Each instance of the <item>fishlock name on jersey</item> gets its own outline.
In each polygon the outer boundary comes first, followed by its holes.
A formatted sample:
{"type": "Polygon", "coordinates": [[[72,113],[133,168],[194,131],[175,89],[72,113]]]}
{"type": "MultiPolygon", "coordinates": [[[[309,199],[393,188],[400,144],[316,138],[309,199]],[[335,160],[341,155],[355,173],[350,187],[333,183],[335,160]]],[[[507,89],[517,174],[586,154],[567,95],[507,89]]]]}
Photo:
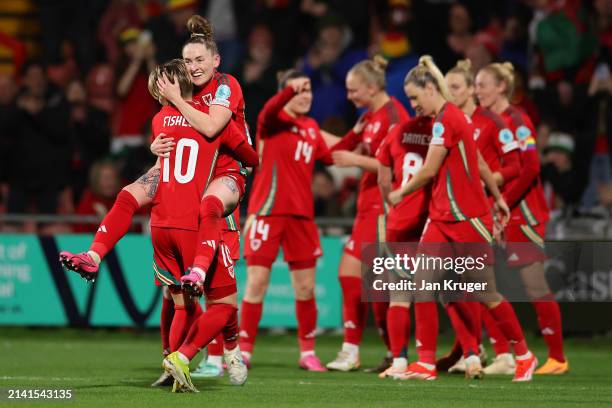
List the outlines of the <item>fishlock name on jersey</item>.
{"type": "Polygon", "coordinates": [[[429,145],[431,140],[431,135],[411,133],[405,133],[403,134],[402,143],[405,144],[414,144],[429,145]]]}
{"type": "Polygon", "coordinates": [[[166,127],[174,127],[176,126],[191,127],[191,126],[184,117],[179,115],[180,116],[165,116],[163,119],[163,126],[166,127]]]}

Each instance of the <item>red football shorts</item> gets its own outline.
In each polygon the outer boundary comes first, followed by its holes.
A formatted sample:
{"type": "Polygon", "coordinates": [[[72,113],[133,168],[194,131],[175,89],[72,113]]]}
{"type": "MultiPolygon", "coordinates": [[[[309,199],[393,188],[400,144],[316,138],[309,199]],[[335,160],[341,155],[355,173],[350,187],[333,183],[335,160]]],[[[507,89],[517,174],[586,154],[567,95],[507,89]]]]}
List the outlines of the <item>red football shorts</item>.
{"type": "Polygon", "coordinates": [[[407,242],[419,242],[422,233],[427,220],[427,217],[410,217],[391,223],[390,220],[392,213],[390,213],[387,219],[386,242],[391,243],[398,242],[396,243],[407,242]]]}
{"type": "MultiPolygon", "coordinates": [[[[198,232],[186,230],[152,227],[151,231],[154,253],[154,260],[153,265],[156,285],[163,286],[181,285],[180,279],[184,274],[188,267],[192,265],[196,250],[198,232]]],[[[213,300],[228,296],[236,292],[235,267],[231,257],[230,250],[224,242],[220,242],[216,257],[207,273],[204,289],[206,298],[213,300]]]]}
{"type": "Polygon", "coordinates": [[[291,270],[312,268],[316,266],[316,259],[322,255],[318,229],[313,220],[299,217],[287,216],[260,216],[250,215],[245,226],[245,239],[244,252],[248,266],[262,266],[270,269],[278,254],[279,248],[282,244],[284,259],[288,264],[291,270]]]}
{"type": "Polygon", "coordinates": [[[238,261],[240,258],[240,232],[233,230],[224,230],[222,233],[222,238],[225,243],[229,249],[231,257],[234,261],[238,261]]]}
{"type": "Polygon", "coordinates": [[[386,224],[385,215],[372,214],[362,216],[358,215],[355,220],[351,235],[345,245],[344,250],[345,253],[351,255],[360,260],[361,260],[363,246],[368,244],[372,245],[381,242],[385,242],[386,234],[386,224]]]}
{"type": "Polygon", "coordinates": [[[446,257],[461,256],[482,257],[485,264],[493,264],[494,260],[493,251],[491,246],[493,239],[491,232],[493,223],[492,216],[488,215],[482,218],[474,218],[464,221],[451,222],[428,220],[423,231],[420,242],[419,251],[428,255],[442,257],[446,257]]]}
{"type": "Polygon", "coordinates": [[[546,226],[545,222],[535,226],[531,226],[526,224],[516,225],[509,225],[505,228],[504,233],[506,244],[506,253],[508,265],[514,267],[529,265],[536,262],[541,262],[547,259],[544,250],[544,241],[546,226]]]}

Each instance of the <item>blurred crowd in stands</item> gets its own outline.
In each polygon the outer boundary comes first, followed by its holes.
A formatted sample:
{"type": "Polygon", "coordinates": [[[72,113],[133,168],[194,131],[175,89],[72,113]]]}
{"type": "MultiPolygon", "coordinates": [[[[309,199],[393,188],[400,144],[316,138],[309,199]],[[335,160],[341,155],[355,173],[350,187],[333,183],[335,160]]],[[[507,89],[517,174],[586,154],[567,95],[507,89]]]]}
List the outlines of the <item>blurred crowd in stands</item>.
{"type": "MultiPolygon", "coordinates": [[[[258,112],[268,98],[276,92],[276,71],[296,66],[306,72],[312,80],[314,100],[311,114],[323,128],[339,135],[350,128],[359,114],[347,100],[343,79],[353,64],[377,53],[389,59],[387,91],[408,106],[402,87],[404,76],[422,54],[431,54],[443,71],[452,67],[458,59],[469,57],[475,70],[493,61],[511,61],[518,71],[517,86],[513,101],[527,111],[538,128],[538,143],[542,160],[542,172],[551,208],[569,214],[606,212],[612,208],[612,165],[609,154],[612,143],[612,82],[610,57],[612,45],[612,0],[200,0],[29,0],[38,30],[36,53],[24,47],[19,33],[4,32],[0,24],[0,49],[8,50],[0,76],[0,214],[105,214],[120,188],[143,173],[155,161],[149,150],[150,120],[160,106],[147,94],[147,73],[157,64],[179,56],[186,36],[185,22],[195,12],[211,20],[222,58],[220,70],[237,76],[245,95],[247,121],[253,130],[258,112]]],[[[350,216],[354,211],[358,175],[319,168],[313,182],[316,216],[350,216]]],[[[42,232],[91,231],[94,225],[31,225],[25,230],[42,232]]],[[[4,224],[1,230],[24,230],[24,225],[4,224]]],[[[8,16],[0,5],[0,22],[8,16]]]]}

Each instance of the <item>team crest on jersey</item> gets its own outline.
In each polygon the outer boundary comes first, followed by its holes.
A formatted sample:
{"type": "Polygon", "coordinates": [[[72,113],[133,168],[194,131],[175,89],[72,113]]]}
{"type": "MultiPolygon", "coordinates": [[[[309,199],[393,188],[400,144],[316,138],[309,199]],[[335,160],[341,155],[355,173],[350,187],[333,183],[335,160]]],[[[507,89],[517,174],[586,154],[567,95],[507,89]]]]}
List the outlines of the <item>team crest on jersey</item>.
{"type": "Polygon", "coordinates": [[[531,132],[529,128],[523,125],[524,126],[520,126],[516,131],[516,134],[519,140],[524,140],[528,138],[531,134],[531,132]]]}
{"type": "Polygon", "coordinates": [[[314,140],[316,138],[316,134],[314,129],[312,128],[308,128],[308,134],[310,138],[314,140]]]}
{"type": "Polygon", "coordinates": [[[260,239],[256,239],[256,238],[250,240],[250,246],[253,251],[257,251],[261,248],[262,242],[262,240],[260,239]]]}
{"type": "Polygon", "coordinates": [[[378,121],[372,124],[368,124],[366,127],[366,132],[369,133],[376,133],[380,130],[381,126],[381,123],[378,121]]]}
{"type": "Polygon", "coordinates": [[[439,122],[435,122],[432,129],[432,134],[434,139],[437,139],[442,138],[443,135],[445,131],[444,125],[443,124],[439,122]]]}
{"type": "Polygon", "coordinates": [[[212,101],[212,96],[209,92],[201,97],[204,104],[207,104],[205,105],[210,106],[212,101]]]}
{"type": "Polygon", "coordinates": [[[513,137],[512,133],[509,129],[505,128],[499,132],[499,141],[504,145],[512,142],[513,141],[513,137]]]}

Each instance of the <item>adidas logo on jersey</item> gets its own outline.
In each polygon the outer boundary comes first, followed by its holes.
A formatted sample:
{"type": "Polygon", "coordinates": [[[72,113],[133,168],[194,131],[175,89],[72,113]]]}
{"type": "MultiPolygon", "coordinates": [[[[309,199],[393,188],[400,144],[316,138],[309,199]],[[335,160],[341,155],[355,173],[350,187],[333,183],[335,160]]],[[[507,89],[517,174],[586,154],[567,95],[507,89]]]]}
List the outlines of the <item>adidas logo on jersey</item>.
{"type": "Polygon", "coordinates": [[[100,232],[107,233],[107,229],[106,229],[105,225],[101,225],[98,229],[97,232],[100,232]]]}
{"type": "Polygon", "coordinates": [[[248,333],[244,330],[241,330],[239,333],[239,337],[242,338],[249,338],[249,337],[248,333]]]}
{"type": "Polygon", "coordinates": [[[351,329],[356,329],[356,326],[354,322],[350,320],[344,323],[344,328],[351,329]]]}
{"type": "Polygon", "coordinates": [[[490,343],[493,345],[497,343],[497,339],[496,341],[493,337],[490,337],[490,343]]]}
{"type": "Polygon", "coordinates": [[[419,339],[416,339],[416,347],[419,348],[417,347],[422,347],[423,344],[422,343],[419,339]]]}

